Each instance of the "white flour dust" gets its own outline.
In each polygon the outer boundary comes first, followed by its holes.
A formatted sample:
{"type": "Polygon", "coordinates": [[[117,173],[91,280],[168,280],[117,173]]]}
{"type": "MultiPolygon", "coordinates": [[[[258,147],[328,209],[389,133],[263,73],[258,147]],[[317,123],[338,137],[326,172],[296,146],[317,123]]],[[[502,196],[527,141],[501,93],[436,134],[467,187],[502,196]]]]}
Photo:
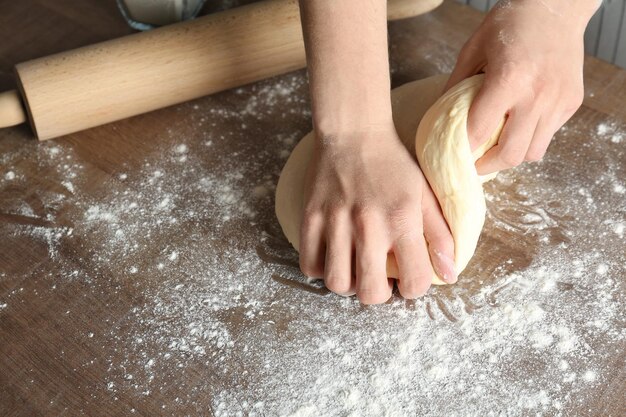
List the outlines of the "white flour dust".
{"type": "MultiPolygon", "coordinates": [[[[608,121],[590,128],[574,121],[559,134],[545,161],[504,173],[486,187],[488,210],[487,226],[474,262],[457,286],[432,289],[425,298],[411,302],[396,297],[388,304],[371,308],[327,292],[319,282],[307,282],[296,269],[297,257],[280,235],[273,212],[273,195],[280,168],[299,137],[310,128],[305,78],[299,73],[238,90],[239,101],[229,107],[201,101],[185,108],[196,128],[187,135],[165,134],[153,142],[163,148],[134,168],[125,166],[105,179],[96,193],[84,191],[84,168],[69,145],[41,144],[36,153],[39,163],[57,173],[55,189],[38,194],[37,201],[2,201],[2,212],[13,215],[12,238],[25,237],[43,245],[57,274],[49,278],[51,288],[60,292],[67,283],[82,282],[84,290],[119,306],[117,297],[132,295],[124,313],[105,323],[86,323],[80,336],[83,343],[108,346],[107,356],[84,363],[85,370],[104,360],[107,374],[93,389],[93,395],[156,403],[168,414],[212,414],[216,416],[470,416],[575,415],[612,376],[624,344],[625,197],[623,140],[624,126],[608,121]],[[571,133],[582,133],[590,138],[578,151],[566,147],[571,133]],[[579,152],[582,160],[571,167],[563,166],[561,152],[579,152]],[[229,124],[234,135],[211,133],[216,123],[229,124]],[[296,121],[287,128],[268,123],[282,118],[296,121]],[[65,204],[73,206],[62,218],[56,214],[65,204]],[[490,256],[492,244],[509,248],[490,256]],[[80,267],[64,260],[80,258],[80,267]]],[[[28,182],[15,160],[4,156],[0,187],[28,182]]],[[[9,312],[24,292],[17,289],[0,302],[0,315],[9,312]]]]}

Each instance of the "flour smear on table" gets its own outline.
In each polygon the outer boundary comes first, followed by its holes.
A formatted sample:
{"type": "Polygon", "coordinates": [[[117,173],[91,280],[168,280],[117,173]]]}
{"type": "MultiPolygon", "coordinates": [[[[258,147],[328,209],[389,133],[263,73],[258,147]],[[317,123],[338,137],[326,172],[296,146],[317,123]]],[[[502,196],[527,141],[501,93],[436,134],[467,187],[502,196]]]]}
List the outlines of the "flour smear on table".
{"type": "MultiPolygon", "coordinates": [[[[82,192],[81,161],[69,143],[42,143],[32,150],[42,167],[55,167],[59,189],[41,193],[43,212],[18,201],[4,202],[3,210],[38,222],[4,225],[10,236],[27,236],[47,250],[56,274],[38,279],[50,280],[50,298],[67,283],[82,280],[85,290],[113,298],[121,283],[137,285],[137,301],[122,320],[110,323],[104,335],[84,326],[84,342],[112,346],[107,361],[108,376],[93,388],[94,396],[133,396],[139,401],[161,401],[161,393],[176,393],[172,402],[161,404],[165,414],[180,407],[218,416],[250,416],[559,415],[588,402],[614,367],[624,348],[625,199],[623,169],[626,127],[608,119],[594,127],[573,121],[560,131],[545,161],[505,172],[485,188],[488,204],[487,228],[494,237],[513,232],[519,244],[511,257],[490,258],[487,245],[479,245],[475,264],[456,286],[432,289],[425,298],[409,302],[396,297],[385,306],[363,307],[354,299],[330,295],[319,282],[308,282],[296,269],[297,256],[280,235],[273,213],[273,190],[284,160],[307,127],[306,81],[301,73],[237,90],[247,100],[243,113],[236,107],[218,108],[200,103],[183,106],[180,114],[195,124],[197,133],[179,138],[174,127],[154,141],[160,152],[147,159],[140,170],[119,170],[105,186],[109,191],[96,196],[82,192]],[[231,137],[211,136],[211,124],[227,121],[238,135],[247,131],[250,120],[276,120],[299,117],[303,129],[273,133],[262,152],[250,152],[245,143],[233,145],[231,137]],[[560,166],[559,147],[573,131],[589,137],[580,152],[597,156],[592,164],[603,164],[602,176],[588,177],[574,167],[560,166]],[[81,254],[93,268],[85,271],[64,260],[64,241],[87,239],[95,249],[81,254]],[[61,223],[55,217],[55,207],[67,203],[76,207],[61,223]],[[554,172],[571,177],[566,187],[551,187],[554,172]],[[209,166],[200,161],[224,148],[230,150],[209,166]],[[534,249],[520,268],[519,259],[526,245],[534,249]],[[291,110],[276,113],[277,103],[291,110]],[[595,149],[612,149],[607,155],[595,149]]],[[[27,181],[15,155],[1,157],[0,188],[27,181]]],[[[19,302],[21,294],[19,287],[0,301],[0,318],[19,302]]]]}

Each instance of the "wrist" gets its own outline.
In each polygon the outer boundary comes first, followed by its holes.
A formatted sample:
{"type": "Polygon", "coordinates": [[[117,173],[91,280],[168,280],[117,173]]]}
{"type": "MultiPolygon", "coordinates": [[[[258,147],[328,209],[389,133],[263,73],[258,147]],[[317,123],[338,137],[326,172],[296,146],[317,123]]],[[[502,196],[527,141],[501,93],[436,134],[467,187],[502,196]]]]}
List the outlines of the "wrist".
{"type": "Polygon", "coordinates": [[[550,13],[556,16],[566,19],[574,25],[575,29],[584,32],[588,23],[594,14],[598,9],[602,3],[602,0],[533,0],[540,3],[543,7],[547,8],[550,13]]]}
{"type": "Polygon", "coordinates": [[[566,7],[571,6],[570,14],[580,30],[584,33],[585,30],[589,22],[602,3],[602,0],[576,0],[573,8],[567,0],[559,0],[563,3],[561,7],[566,7]]]}
{"type": "Polygon", "coordinates": [[[355,133],[389,130],[393,125],[393,120],[391,110],[391,103],[382,101],[377,104],[370,103],[366,106],[347,103],[336,103],[332,106],[327,106],[319,111],[313,113],[313,126],[318,135],[324,137],[341,137],[355,133]]]}
{"type": "Polygon", "coordinates": [[[321,149],[325,149],[331,153],[347,151],[351,153],[358,149],[369,149],[378,152],[382,144],[387,143],[390,137],[398,137],[392,120],[390,122],[378,125],[365,126],[361,125],[355,129],[343,127],[338,130],[334,130],[331,132],[327,132],[314,129],[317,144],[321,149]]]}
{"type": "Polygon", "coordinates": [[[311,77],[311,103],[314,128],[321,133],[331,135],[341,134],[347,132],[367,131],[382,126],[386,126],[392,123],[390,84],[388,65],[386,60],[370,59],[360,73],[338,71],[331,71],[331,75],[324,77],[311,77]]]}

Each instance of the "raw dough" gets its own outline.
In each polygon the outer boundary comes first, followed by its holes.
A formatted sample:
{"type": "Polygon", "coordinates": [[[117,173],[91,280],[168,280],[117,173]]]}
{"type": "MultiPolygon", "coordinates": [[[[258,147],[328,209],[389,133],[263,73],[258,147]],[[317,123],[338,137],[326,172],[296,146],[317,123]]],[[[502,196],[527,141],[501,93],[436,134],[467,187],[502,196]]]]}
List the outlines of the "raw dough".
{"type": "MultiPolygon", "coordinates": [[[[483,75],[477,75],[463,81],[440,97],[448,75],[444,74],[408,83],[391,91],[394,123],[402,141],[409,151],[416,154],[420,167],[435,193],[452,233],[455,244],[455,265],[459,273],[465,268],[473,254],[483,226],[486,211],[482,183],[496,176],[479,177],[473,163],[497,142],[504,120],[491,138],[472,154],[468,140],[466,127],[469,108],[483,81],[483,75]]],[[[285,235],[294,248],[298,251],[303,203],[303,190],[306,171],[312,151],[314,136],[311,131],[300,142],[292,152],[280,176],[276,191],[276,214],[285,235]]],[[[389,277],[398,278],[398,270],[395,257],[391,253],[387,260],[387,272],[389,277]]],[[[432,278],[434,284],[446,284],[436,276],[432,278]]]]}

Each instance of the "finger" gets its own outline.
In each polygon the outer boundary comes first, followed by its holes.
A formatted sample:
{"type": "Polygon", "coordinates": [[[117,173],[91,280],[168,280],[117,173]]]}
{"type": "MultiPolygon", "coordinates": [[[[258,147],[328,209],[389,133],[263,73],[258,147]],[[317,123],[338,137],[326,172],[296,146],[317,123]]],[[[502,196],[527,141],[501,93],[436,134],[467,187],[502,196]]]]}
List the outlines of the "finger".
{"type": "Polygon", "coordinates": [[[470,40],[463,47],[459,54],[454,68],[448,80],[444,89],[445,93],[451,88],[463,80],[480,72],[482,68],[478,53],[470,40]]]}
{"type": "Polygon", "coordinates": [[[554,135],[561,125],[558,120],[546,117],[545,112],[539,121],[531,142],[525,156],[525,161],[538,161],[543,158],[554,135]]]}
{"type": "Polygon", "coordinates": [[[326,235],[326,252],[324,264],[324,281],[327,288],[331,291],[337,294],[347,296],[355,293],[352,271],[352,239],[349,214],[346,210],[334,214],[330,217],[330,221],[326,235]]]}
{"type": "Polygon", "coordinates": [[[471,105],[468,114],[467,129],[471,150],[475,150],[486,141],[487,141],[496,130],[505,116],[512,103],[511,104],[510,92],[503,88],[498,83],[494,82],[490,76],[486,74],[484,83],[478,92],[471,105]]]}
{"type": "Polygon", "coordinates": [[[485,153],[476,163],[476,168],[479,175],[484,175],[517,166],[523,161],[535,131],[538,121],[538,117],[527,111],[514,109],[510,113],[508,118],[504,126],[497,144],[485,153]]]}
{"type": "Polygon", "coordinates": [[[540,161],[544,156],[557,129],[558,128],[553,127],[557,124],[553,121],[546,121],[544,116],[542,116],[537,124],[537,128],[535,129],[535,133],[524,158],[525,161],[533,162],[540,161]]]}
{"type": "Polygon", "coordinates": [[[323,278],[324,251],[323,248],[324,244],[323,239],[323,218],[321,212],[316,212],[304,216],[301,228],[301,237],[299,251],[299,262],[301,270],[306,276],[314,278],[323,278]]]}
{"type": "Polygon", "coordinates": [[[402,296],[407,299],[414,299],[424,295],[430,287],[434,273],[429,257],[427,247],[420,228],[409,236],[403,236],[394,243],[393,249],[399,268],[398,288],[402,296]]]}
{"type": "Polygon", "coordinates": [[[387,283],[389,291],[390,296],[392,295],[394,287],[396,280],[393,278],[387,278],[387,283]]]}
{"type": "Polygon", "coordinates": [[[355,238],[356,258],[356,295],[363,304],[376,304],[383,303],[391,297],[391,289],[386,271],[386,262],[389,245],[386,239],[382,221],[370,218],[366,220],[360,219],[355,220],[357,230],[355,238]]]}
{"type": "Polygon", "coordinates": [[[426,185],[423,192],[422,209],[424,233],[425,238],[428,245],[428,251],[432,268],[440,279],[445,282],[451,284],[456,282],[459,276],[454,263],[455,255],[455,251],[454,241],[448,225],[442,213],[439,205],[430,187],[426,185]]]}

